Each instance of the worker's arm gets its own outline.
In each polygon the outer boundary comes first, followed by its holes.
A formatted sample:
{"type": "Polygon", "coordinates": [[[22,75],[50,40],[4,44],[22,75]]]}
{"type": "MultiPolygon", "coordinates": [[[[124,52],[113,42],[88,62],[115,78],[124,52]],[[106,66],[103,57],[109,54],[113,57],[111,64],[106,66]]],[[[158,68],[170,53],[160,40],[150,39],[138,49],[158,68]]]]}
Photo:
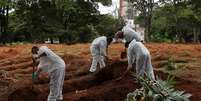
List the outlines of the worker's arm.
{"type": "Polygon", "coordinates": [[[100,54],[105,57],[107,57],[107,45],[105,43],[101,42],[99,46],[100,46],[100,54]]]}
{"type": "Polygon", "coordinates": [[[32,57],[33,65],[34,69],[32,70],[35,70],[35,68],[39,63],[39,58],[45,56],[47,56],[46,53],[42,53],[41,55],[34,54],[32,57]]]}
{"type": "Polygon", "coordinates": [[[124,50],[125,54],[127,53],[127,49],[129,46],[130,42],[125,42],[125,46],[124,50]]]}
{"type": "Polygon", "coordinates": [[[37,79],[38,78],[40,73],[41,73],[42,69],[40,68],[38,68],[36,72],[35,71],[36,75],[37,79]]]}
{"type": "Polygon", "coordinates": [[[39,58],[44,56],[48,56],[47,55],[44,51],[40,56],[39,54],[39,58]]]}
{"type": "Polygon", "coordinates": [[[130,43],[131,43],[131,41],[129,42],[125,42],[125,49],[127,49],[128,48],[130,43]]]}
{"type": "Polygon", "coordinates": [[[36,64],[38,63],[38,59],[41,57],[46,56],[48,55],[44,52],[46,51],[40,50],[39,50],[38,54],[33,54],[32,57],[33,63],[36,64]]]}
{"type": "Polygon", "coordinates": [[[128,66],[128,67],[132,67],[133,62],[135,58],[134,54],[132,52],[132,47],[128,47],[127,52],[128,66]]]}
{"type": "Polygon", "coordinates": [[[38,54],[38,58],[45,56],[47,56],[46,51],[47,53],[48,49],[46,46],[41,46],[43,47],[39,48],[38,54]]]}
{"type": "Polygon", "coordinates": [[[129,47],[127,51],[128,52],[127,56],[128,60],[128,65],[127,70],[116,80],[121,80],[123,78],[127,75],[132,67],[133,61],[133,56],[131,52],[132,52],[131,49],[131,47],[129,47]]]}
{"type": "Polygon", "coordinates": [[[108,45],[106,48],[106,54],[108,54],[108,45]]]}
{"type": "MultiPolygon", "coordinates": [[[[108,54],[108,46],[106,49],[106,55],[108,54]]],[[[109,56],[105,56],[106,61],[108,61],[109,58],[107,57],[109,56]]]]}
{"type": "Polygon", "coordinates": [[[128,75],[129,72],[132,67],[133,66],[129,67],[131,66],[128,66],[126,71],[118,78],[116,80],[118,81],[122,79],[127,75],[128,75]]]}
{"type": "Polygon", "coordinates": [[[38,55],[34,55],[32,56],[33,66],[35,66],[39,63],[38,59],[38,55]]]}
{"type": "Polygon", "coordinates": [[[44,65],[40,63],[38,66],[36,72],[35,70],[36,77],[40,77],[39,76],[43,68],[45,68],[45,65],[44,65]]]}

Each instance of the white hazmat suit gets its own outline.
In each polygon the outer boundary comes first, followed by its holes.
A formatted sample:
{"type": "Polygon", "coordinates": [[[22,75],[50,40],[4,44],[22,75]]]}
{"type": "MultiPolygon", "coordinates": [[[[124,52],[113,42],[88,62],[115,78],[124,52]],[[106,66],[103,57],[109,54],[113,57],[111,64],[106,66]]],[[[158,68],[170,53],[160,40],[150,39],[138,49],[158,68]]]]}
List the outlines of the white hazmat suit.
{"type": "Polygon", "coordinates": [[[63,99],[62,92],[63,85],[65,76],[65,62],[57,55],[47,47],[45,46],[41,46],[39,49],[38,53],[39,57],[40,55],[45,53],[46,55],[47,56],[43,56],[39,58],[39,62],[38,69],[39,67],[42,71],[43,72],[48,72],[48,73],[50,80],[50,92],[48,96],[48,100],[46,101],[54,101],[61,100],[63,99]]]}
{"type": "Polygon", "coordinates": [[[100,68],[104,68],[105,66],[105,61],[104,63],[105,57],[106,56],[107,56],[106,52],[107,46],[107,38],[104,36],[100,37],[99,37],[95,39],[94,39],[91,45],[90,49],[92,56],[93,59],[92,62],[91,66],[89,71],[91,72],[95,72],[97,67],[98,62],[100,66],[100,68]]]}
{"type": "Polygon", "coordinates": [[[147,48],[140,42],[136,42],[136,40],[133,40],[129,45],[127,52],[128,54],[127,53],[128,61],[128,68],[131,68],[134,62],[136,61],[136,72],[137,76],[144,75],[144,73],[145,73],[151,77],[153,79],[155,79],[153,69],[151,62],[151,57],[149,52],[147,48]]]}
{"type": "Polygon", "coordinates": [[[142,37],[139,35],[141,34],[135,31],[130,27],[128,26],[124,26],[122,30],[124,38],[124,40],[127,42],[131,42],[134,38],[136,41],[140,41],[138,42],[142,41],[142,37]]]}

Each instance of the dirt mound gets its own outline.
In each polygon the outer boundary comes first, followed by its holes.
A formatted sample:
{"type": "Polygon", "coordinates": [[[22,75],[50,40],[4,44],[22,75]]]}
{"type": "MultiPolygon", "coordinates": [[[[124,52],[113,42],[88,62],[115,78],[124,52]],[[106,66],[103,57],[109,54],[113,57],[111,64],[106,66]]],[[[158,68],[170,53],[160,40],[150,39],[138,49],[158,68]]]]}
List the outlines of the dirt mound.
{"type": "MultiPolygon", "coordinates": [[[[134,89],[139,88],[139,85],[135,83],[133,78],[129,77],[127,79],[120,81],[113,81],[115,80],[105,82],[102,84],[98,86],[91,87],[89,90],[88,88],[86,94],[82,94],[78,96],[75,97],[79,98],[74,100],[76,101],[124,101],[126,97],[126,96],[128,93],[133,91],[134,89]]],[[[72,98],[74,97],[69,96],[72,98]]]]}
{"type": "Polygon", "coordinates": [[[106,67],[102,69],[97,73],[95,74],[96,78],[96,82],[101,83],[105,81],[114,79],[120,76],[126,69],[126,64],[128,63],[121,61],[115,61],[110,63],[108,63],[110,64],[106,67]]]}
{"type": "Polygon", "coordinates": [[[37,97],[38,97],[40,93],[34,90],[32,89],[34,88],[27,87],[19,89],[14,92],[8,97],[8,101],[38,101],[37,97]]]}

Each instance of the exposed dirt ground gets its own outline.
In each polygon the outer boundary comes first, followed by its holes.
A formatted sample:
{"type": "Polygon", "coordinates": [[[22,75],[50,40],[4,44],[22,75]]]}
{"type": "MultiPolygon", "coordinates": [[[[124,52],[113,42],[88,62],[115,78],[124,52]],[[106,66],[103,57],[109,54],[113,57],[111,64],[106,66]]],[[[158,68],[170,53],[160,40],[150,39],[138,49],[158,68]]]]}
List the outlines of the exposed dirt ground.
{"type": "MultiPolygon", "coordinates": [[[[119,58],[121,53],[124,49],[122,44],[114,44],[109,47],[109,55],[110,59],[107,64],[107,67],[94,74],[90,74],[88,71],[90,66],[91,61],[89,47],[90,44],[78,44],[74,45],[48,45],[49,49],[50,48],[64,59],[67,65],[66,70],[66,74],[63,93],[64,93],[64,101],[124,101],[128,93],[140,87],[135,81],[135,78],[129,75],[120,81],[115,81],[114,79],[120,76],[127,67],[127,61],[119,58]]],[[[48,79],[45,73],[41,77],[40,82],[34,85],[31,79],[32,68],[32,64],[30,50],[33,45],[28,43],[27,45],[23,45],[1,46],[0,49],[0,101],[46,101],[49,91],[48,79]]],[[[166,79],[169,74],[176,76],[176,88],[180,90],[184,90],[187,92],[192,94],[191,101],[201,101],[201,45],[193,44],[163,44],[151,43],[146,45],[150,51],[152,56],[152,62],[155,70],[155,74],[162,78],[162,79],[166,79]],[[166,68],[171,62],[175,70],[167,70],[166,68]]]]}

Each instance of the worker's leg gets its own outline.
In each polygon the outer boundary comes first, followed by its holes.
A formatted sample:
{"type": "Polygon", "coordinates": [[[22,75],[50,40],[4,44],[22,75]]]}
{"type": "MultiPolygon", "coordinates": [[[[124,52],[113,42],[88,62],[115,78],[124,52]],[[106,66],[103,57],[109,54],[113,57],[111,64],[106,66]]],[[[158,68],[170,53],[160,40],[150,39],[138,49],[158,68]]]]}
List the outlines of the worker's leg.
{"type": "Polygon", "coordinates": [[[89,71],[91,72],[95,72],[97,67],[98,60],[98,56],[96,55],[94,56],[93,57],[93,58],[91,66],[89,71]]]}
{"type": "Polygon", "coordinates": [[[54,71],[50,73],[50,92],[48,96],[48,100],[46,101],[56,101],[58,97],[60,92],[60,87],[59,89],[60,80],[59,82],[60,78],[59,80],[60,76],[60,72],[58,68],[57,70],[54,70],[54,71]]]}
{"type": "Polygon", "coordinates": [[[89,71],[91,72],[95,72],[97,67],[98,60],[99,56],[98,58],[99,53],[99,49],[97,47],[93,46],[91,46],[90,49],[92,57],[92,63],[89,71]]]}
{"type": "Polygon", "coordinates": [[[104,68],[106,66],[105,62],[104,58],[105,60],[104,56],[99,56],[99,61],[100,69],[104,68]]]}
{"type": "Polygon", "coordinates": [[[150,54],[147,55],[146,68],[146,72],[151,78],[151,79],[155,80],[155,78],[153,68],[151,62],[151,58],[150,54]]]}
{"type": "Polygon", "coordinates": [[[146,59],[144,55],[140,55],[142,56],[137,57],[136,62],[136,75],[139,76],[143,76],[145,72],[145,62],[146,64],[145,59],[146,59]]]}
{"type": "Polygon", "coordinates": [[[61,68],[59,80],[60,81],[59,88],[60,88],[59,95],[57,99],[58,100],[63,100],[62,89],[63,91],[63,85],[65,77],[65,66],[62,70],[61,68]]]}

